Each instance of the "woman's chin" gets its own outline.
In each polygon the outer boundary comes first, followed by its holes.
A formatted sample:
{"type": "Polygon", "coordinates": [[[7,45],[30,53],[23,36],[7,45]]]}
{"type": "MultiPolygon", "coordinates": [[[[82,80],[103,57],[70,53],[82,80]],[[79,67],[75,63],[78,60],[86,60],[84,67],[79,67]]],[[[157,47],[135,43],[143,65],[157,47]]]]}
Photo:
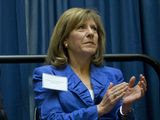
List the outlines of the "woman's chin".
{"type": "Polygon", "coordinates": [[[85,50],[82,54],[87,57],[88,56],[92,56],[97,52],[94,50],[85,50]]]}

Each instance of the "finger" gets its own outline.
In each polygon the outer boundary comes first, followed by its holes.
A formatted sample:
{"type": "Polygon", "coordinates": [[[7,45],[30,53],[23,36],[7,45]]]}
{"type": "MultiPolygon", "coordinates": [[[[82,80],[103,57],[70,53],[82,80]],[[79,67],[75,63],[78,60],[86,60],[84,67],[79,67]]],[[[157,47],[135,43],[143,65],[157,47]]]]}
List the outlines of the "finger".
{"type": "Polygon", "coordinates": [[[140,74],[140,81],[145,79],[143,75],[144,74],[140,74]]]}
{"type": "Polygon", "coordinates": [[[118,96],[126,91],[127,91],[128,87],[129,86],[126,86],[124,87],[118,91],[117,91],[112,95],[118,96]]]}
{"type": "Polygon", "coordinates": [[[121,83],[117,85],[111,87],[109,86],[110,89],[108,89],[105,96],[107,97],[105,98],[108,98],[112,100],[114,98],[118,95],[127,90],[128,86],[128,83],[124,82],[122,83],[121,83]]]}
{"type": "Polygon", "coordinates": [[[108,89],[105,94],[105,97],[109,97],[111,92],[110,93],[111,90],[110,89],[114,86],[112,82],[110,82],[110,86],[109,84],[108,89]]]}
{"type": "Polygon", "coordinates": [[[113,83],[111,81],[110,84],[108,88],[109,89],[111,89],[113,87],[113,83]]]}
{"type": "Polygon", "coordinates": [[[147,82],[145,78],[146,77],[141,74],[140,75],[140,81],[144,81],[144,82],[147,87],[147,82]]]}
{"type": "Polygon", "coordinates": [[[117,96],[113,95],[108,98],[108,102],[110,102],[113,106],[113,104],[117,104],[115,103],[124,97],[123,96],[126,94],[122,93],[117,96]]]}
{"type": "Polygon", "coordinates": [[[111,96],[111,99],[114,99],[118,96],[124,93],[128,88],[128,86],[126,86],[121,89],[122,90],[117,91],[109,96],[111,96]]]}
{"type": "Polygon", "coordinates": [[[145,92],[143,88],[141,88],[141,96],[144,96],[145,94],[145,92]]]}
{"type": "Polygon", "coordinates": [[[116,102],[122,99],[125,94],[125,92],[123,92],[121,93],[115,97],[113,99],[114,102],[116,102]]]}
{"type": "Polygon", "coordinates": [[[128,86],[128,83],[124,82],[121,83],[116,85],[112,87],[111,91],[113,91],[113,92],[117,90],[118,89],[120,88],[118,87],[123,87],[128,86]]]}
{"type": "Polygon", "coordinates": [[[141,73],[140,75],[140,82],[139,83],[140,87],[142,87],[146,92],[147,88],[147,83],[145,78],[141,73]]]}
{"type": "Polygon", "coordinates": [[[129,85],[130,88],[133,87],[136,79],[135,76],[133,76],[130,78],[129,85]]]}
{"type": "Polygon", "coordinates": [[[117,87],[113,90],[111,91],[114,93],[116,93],[119,92],[117,93],[122,92],[126,90],[127,90],[128,86],[128,82],[127,84],[122,84],[122,85],[117,87]]]}
{"type": "Polygon", "coordinates": [[[140,82],[139,80],[138,84],[141,88],[141,95],[144,96],[146,91],[147,91],[147,83],[145,78],[141,73],[140,75],[140,82]]]}
{"type": "Polygon", "coordinates": [[[147,90],[147,86],[144,81],[140,81],[139,84],[140,87],[143,88],[144,92],[145,91],[147,90]]]}

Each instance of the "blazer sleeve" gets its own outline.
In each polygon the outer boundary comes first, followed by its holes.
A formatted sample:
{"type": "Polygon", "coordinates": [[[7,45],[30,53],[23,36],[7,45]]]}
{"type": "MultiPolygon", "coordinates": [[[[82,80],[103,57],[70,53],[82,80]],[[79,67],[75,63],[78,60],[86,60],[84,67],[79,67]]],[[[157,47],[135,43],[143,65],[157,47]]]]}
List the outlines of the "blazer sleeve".
{"type": "MultiPolygon", "coordinates": [[[[95,105],[91,106],[87,108],[81,108],[77,110],[73,111],[69,113],[65,113],[62,106],[61,105],[58,98],[58,91],[51,90],[43,88],[42,87],[42,73],[47,72],[42,69],[38,69],[38,68],[34,70],[33,75],[33,84],[34,88],[35,98],[36,105],[38,109],[40,112],[40,116],[42,120],[77,120],[97,120],[98,118],[97,106],[95,105]]],[[[75,104],[77,103],[72,103],[75,104]]]]}

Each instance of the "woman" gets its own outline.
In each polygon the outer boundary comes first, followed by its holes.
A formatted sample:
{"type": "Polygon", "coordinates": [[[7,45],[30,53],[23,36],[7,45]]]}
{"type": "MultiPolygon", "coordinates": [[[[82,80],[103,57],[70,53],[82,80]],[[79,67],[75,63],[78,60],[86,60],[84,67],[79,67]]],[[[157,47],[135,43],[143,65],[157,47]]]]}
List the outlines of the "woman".
{"type": "Polygon", "coordinates": [[[109,67],[103,66],[103,59],[105,40],[105,35],[103,26],[101,22],[100,17],[95,11],[88,9],[77,8],[73,8],[64,12],[58,21],[53,32],[48,50],[48,54],[46,60],[47,65],[42,66],[35,69],[33,75],[35,98],[36,104],[40,113],[41,120],[94,120],[101,119],[110,120],[127,119],[131,119],[132,115],[132,110],[131,106],[135,101],[139,99],[145,94],[146,88],[146,81],[143,75],[140,75],[140,80],[136,86],[133,86],[135,81],[135,77],[131,77],[129,83],[123,82],[123,77],[121,71],[117,69],[109,67]],[[58,77],[66,78],[68,82],[67,83],[68,91],[62,91],[55,88],[48,88],[44,87],[45,79],[42,74],[47,74],[56,78],[51,81],[56,81],[58,77]]]}

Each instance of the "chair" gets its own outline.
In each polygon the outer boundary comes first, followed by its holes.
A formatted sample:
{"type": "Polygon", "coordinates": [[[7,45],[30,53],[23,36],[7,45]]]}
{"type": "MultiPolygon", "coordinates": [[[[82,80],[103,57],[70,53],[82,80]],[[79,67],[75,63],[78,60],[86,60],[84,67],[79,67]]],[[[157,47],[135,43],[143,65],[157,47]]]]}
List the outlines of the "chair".
{"type": "Polygon", "coordinates": [[[7,116],[3,109],[0,109],[0,120],[7,120],[7,116]]]}
{"type": "Polygon", "coordinates": [[[2,99],[2,98],[0,94],[0,120],[7,120],[7,116],[3,108],[2,99]]]}
{"type": "Polygon", "coordinates": [[[34,120],[40,120],[40,115],[38,111],[38,108],[35,108],[34,111],[34,120]]]}

